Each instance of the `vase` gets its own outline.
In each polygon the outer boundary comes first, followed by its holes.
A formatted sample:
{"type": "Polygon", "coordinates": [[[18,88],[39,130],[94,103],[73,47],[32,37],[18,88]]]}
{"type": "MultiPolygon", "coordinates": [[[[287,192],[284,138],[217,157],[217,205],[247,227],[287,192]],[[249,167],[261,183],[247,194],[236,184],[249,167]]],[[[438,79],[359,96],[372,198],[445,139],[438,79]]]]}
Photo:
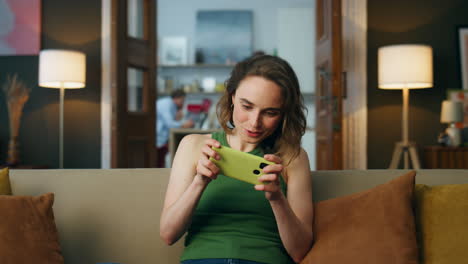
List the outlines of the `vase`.
{"type": "Polygon", "coordinates": [[[7,165],[10,166],[14,166],[18,164],[19,164],[19,142],[17,138],[17,137],[10,139],[9,144],[7,161],[7,165]]]}

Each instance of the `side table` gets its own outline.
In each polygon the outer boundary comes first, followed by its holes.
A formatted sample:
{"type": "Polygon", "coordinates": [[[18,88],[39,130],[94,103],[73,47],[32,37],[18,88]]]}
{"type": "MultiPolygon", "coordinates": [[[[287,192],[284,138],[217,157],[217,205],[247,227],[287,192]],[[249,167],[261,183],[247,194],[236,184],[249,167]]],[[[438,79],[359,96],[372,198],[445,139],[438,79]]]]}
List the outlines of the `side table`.
{"type": "Polygon", "coordinates": [[[424,168],[431,169],[468,169],[468,147],[459,147],[437,146],[428,146],[424,148],[424,168]]]}

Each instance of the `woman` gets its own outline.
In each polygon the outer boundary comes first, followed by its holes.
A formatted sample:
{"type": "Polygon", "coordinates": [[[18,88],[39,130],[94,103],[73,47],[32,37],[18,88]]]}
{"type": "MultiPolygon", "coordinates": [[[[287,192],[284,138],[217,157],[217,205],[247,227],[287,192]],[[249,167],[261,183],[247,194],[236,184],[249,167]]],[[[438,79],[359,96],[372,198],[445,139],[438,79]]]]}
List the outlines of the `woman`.
{"type": "Polygon", "coordinates": [[[174,244],[186,231],[185,249],[181,258],[182,264],[197,263],[285,263],[300,262],[308,252],[312,244],[312,229],[313,211],[309,162],[306,152],[300,147],[301,138],[305,131],[306,123],[302,98],[297,77],[288,63],[278,57],[264,55],[253,57],[237,64],[226,82],[226,91],[217,105],[218,118],[224,131],[210,135],[189,135],[183,138],[175,155],[160,223],[160,235],[167,244],[174,244]],[[218,174],[219,170],[209,158],[221,159],[218,153],[211,149],[222,145],[257,155],[275,163],[264,168],[265,174],[258,179],[265,184],[255,186],[218,174]]]}

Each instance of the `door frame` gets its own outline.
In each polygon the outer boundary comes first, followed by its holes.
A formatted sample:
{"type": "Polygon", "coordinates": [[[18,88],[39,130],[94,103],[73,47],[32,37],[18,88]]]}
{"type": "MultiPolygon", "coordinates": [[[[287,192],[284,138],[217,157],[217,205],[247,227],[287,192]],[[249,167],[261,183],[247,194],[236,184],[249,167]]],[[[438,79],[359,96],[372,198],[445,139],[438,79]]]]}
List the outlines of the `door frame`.
{"type": "Polygon", "coordinates": [[[102,39],[101,44],[101,108],[101,168],[106,169],[111,169],[111,137],[112,115],[112,101],[111,94],[112,90],[111,73],[111,61],[112,42],[111,38],[112,22],[112,0],[101,0],[101,17],[102,15],[101,35],[102,39]]]}
{"type": "Polygon", "coordinates": [[[343,169],[367,169],[367,137],[368,133],[367,124],[368,120],[367,105],[367,7],[367,1],[357,0],[342,0],[342,36],[343,40],[342,47],[343,65],[342,65],[345,76],[344,83],[346,91],[346,95],[343,101],[343,169]]]}
{"type": "MultiPolygon", "coordinates": [[[[117,28],[119,24],[126,32],[127,21],[118,21],[119,17],[127,17],[121,14],[125,10],[121,5],[128,0],[101,0],[102,29],[101,56],[101,77],[101,168],[132,167],[132,163],[127,157],[129,153],[143,154],[144,163],[143,167],[155,167],[156,163],[155,130],[155,122],[156,118],[154,101],[156,90],[155,86],[156,74],[156,48],[144,50],[148,46],[156,45],[153,35],[157,35],[156,28],[156,18],[157,4],[156,0],[146,0],[144,5],[153,6],[144,17],[144,23],[149,23],[154,16],[154,23],[150,23],[144,34],[148,39],[142,40],[120,34],[117,28]],[[127,108],[127,91],[123,95],[120,85],[127,85],[127,77],[121,68],[123,64],[118,61],[123,61],[126,67],[149,68],[149,72],[145,73],[143,91],[144,97],[152,102],[143,101],[143,108],[141,112],[129,112],[127,108]],[[130,130],[136,124],[144,124],[145,130],[152,136],[135,134],[136,129],[130,130]],[[139,145],[130,152],[130,144],[143,143],[139,145]],[[126,52],[124,58],[121,52],[126,52]],[[121,105],[125,105],[125,111],[121,105]],[[154,60],[149,59],[154,56],[154,60]]],[[[137,159],[140,164],[141,159],[137,159]]]]}

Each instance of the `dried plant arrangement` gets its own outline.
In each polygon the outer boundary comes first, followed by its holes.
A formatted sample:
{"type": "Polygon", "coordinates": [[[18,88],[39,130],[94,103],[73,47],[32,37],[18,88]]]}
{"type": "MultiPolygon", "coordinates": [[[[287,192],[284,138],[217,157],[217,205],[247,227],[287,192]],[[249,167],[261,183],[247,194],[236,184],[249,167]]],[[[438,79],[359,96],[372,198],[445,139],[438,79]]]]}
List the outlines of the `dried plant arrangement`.
{"type": "Polygon", "coordinates": [[[10,138],[7,162],[7,164],[11,165],[15,165],[19,163],[19,142],[18,142],[20,122],[23,111],[24,104],[28,101],[31,89],[27,87],[23,81],[19,80],[17,74],[12,75],[14,76],[8,75],[7,79],[2,88],[5,94],[5,98],[7,103],[7,107],[9,116],[10,138]]]}

